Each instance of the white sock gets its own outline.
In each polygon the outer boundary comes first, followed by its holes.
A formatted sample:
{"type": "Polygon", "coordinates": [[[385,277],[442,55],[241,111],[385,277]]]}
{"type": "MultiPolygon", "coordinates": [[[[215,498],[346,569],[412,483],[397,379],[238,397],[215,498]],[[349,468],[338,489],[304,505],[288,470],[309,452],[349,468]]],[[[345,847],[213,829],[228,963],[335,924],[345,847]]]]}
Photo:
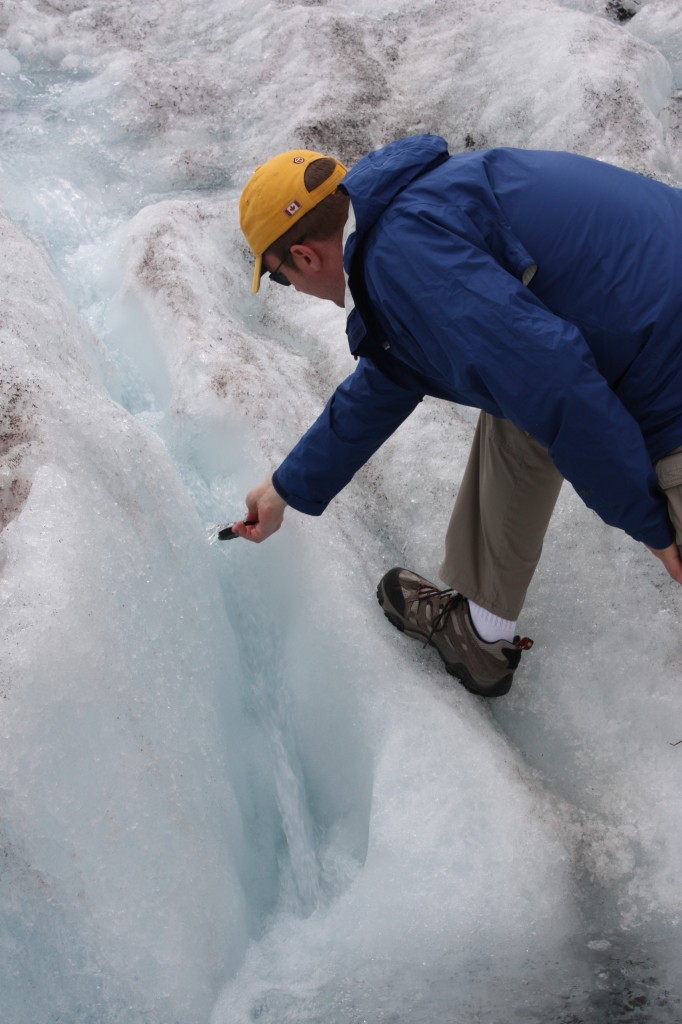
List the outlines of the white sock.
{"type": "Polygon", "coordinates": [[[484,641],[490,643],[500,640],[513,641],[516,634],[517,622],[499,617],[470,600],[469,601],[469,608],[472,621],[477,632],[484,641]]]}

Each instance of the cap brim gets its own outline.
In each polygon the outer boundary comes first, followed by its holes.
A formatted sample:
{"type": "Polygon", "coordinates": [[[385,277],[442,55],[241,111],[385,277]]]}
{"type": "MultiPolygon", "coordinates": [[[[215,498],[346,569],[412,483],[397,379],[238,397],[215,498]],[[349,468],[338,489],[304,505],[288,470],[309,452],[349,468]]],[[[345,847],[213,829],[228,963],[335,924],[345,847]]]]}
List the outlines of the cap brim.
{"type": "Polygon", "coordinates": [[[255,263],[252,287],[252,293],[256,293],[259,291],[260,283],[263,272],[263,255],[256,255],[255,263]]]}

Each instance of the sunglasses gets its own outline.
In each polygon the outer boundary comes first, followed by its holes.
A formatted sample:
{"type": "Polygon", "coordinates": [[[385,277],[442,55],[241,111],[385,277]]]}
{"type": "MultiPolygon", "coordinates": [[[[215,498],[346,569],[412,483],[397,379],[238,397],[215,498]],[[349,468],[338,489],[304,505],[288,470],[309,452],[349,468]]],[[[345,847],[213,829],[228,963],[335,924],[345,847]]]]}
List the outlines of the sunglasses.
{"type": "Polygon", "coordinates": [[[293,243],[287,250],[277,266],[273,271],[269,271],[265,268],[263,273],[268,273],[269,279],[275,283],[285,286],[290,286],[292,282],[279,270],[285,262],[293,246],[302,244],[306,236],[304,236],[293,243]]]}

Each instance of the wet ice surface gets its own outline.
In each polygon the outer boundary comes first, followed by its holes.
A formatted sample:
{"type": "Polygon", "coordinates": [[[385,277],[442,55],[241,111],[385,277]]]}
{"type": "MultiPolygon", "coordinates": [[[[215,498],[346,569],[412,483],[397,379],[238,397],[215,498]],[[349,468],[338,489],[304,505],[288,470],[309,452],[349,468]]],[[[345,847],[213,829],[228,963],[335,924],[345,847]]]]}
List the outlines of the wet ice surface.
{"type": "Polygon", "coordinates": [[[447,517],[471,438],[473,413],[426,402],[319,521],[288,513],[286,529],[264,546],[207,543],[206,529],[242,515],[244,493],[279,461],[353,364],[345,345],[342,314],[281,290],[251,296],[249,262],[236,225],[236,199],[256,162],[298,143],[331,150],[347,161],[401,134],[434,130],[456,148],[502,144],[573,149],[681,184],[682,15],[676,0],[427,4],[258,2],[74,3],[6,0],[0,15],[2,306],[0,312],[1,890],[0,972],[4,1022],[354,1024],[679,1022],[680,1016],[680,758],[681,597],[639,546],[603,526],[566,487],[521,624],[536,642],[510,695],[489,707],[451,684],[435,656],[390,629],[373,597],[376,580],[396,562],[435,576],[447,517]]]}

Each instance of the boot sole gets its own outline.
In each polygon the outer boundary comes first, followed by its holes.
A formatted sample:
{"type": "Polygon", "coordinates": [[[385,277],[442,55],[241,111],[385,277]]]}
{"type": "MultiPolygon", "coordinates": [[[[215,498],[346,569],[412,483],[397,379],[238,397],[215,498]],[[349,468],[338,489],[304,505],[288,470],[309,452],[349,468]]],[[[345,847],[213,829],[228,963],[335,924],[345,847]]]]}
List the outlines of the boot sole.
{"type": "Polygon", "coordinates": [[[401,632],[413,639],[422,641],[435,649],[449,674],[456,678],[467,691],[479,696],[489,698],[506,695],[510,691],[513,680],[513,672],[509,674],[491,686],[484,689],[478,684],[464,664],[460,663],[453,664],[447,661],[440,649],[422,631],[406,628],[402,619],[395,610],[381,588],[380,583],[377,589],[377,599],[387,619],[401,632]]]}

